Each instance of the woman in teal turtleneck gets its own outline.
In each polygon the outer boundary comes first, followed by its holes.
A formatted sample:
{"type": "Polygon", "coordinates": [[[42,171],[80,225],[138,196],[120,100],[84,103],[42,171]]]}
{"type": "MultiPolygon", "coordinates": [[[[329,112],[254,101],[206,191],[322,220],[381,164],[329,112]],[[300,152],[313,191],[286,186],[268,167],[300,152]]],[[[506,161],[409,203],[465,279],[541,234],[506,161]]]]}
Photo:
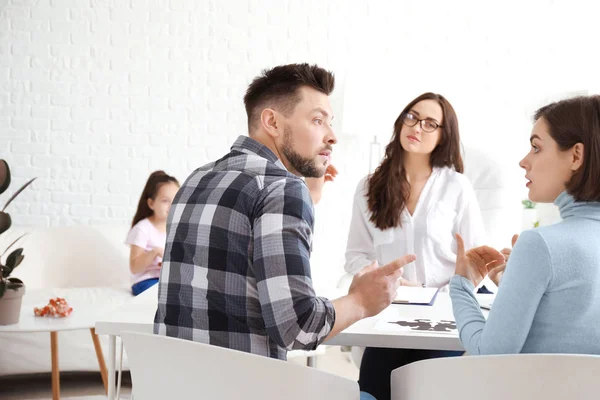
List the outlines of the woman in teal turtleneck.
{"type": "Polygon", "coordinates": [[[501,262],[500,253],[488,248],[477,248],[464,253],[460,238],[456,272],[450,283],[450,293],[461,341],[469,354],[550,353],[600,354],[600,95],[569,99],[548,105],[537,111],[531,138],[531,150],[519,165],[525,169],[530,199],[535,202],[555,203],[559,208],[562,221],[557,224],[523,232],[516,243],[504,271],[500,287],[487,321],[483,317],[473,293],[475,286],[501,262]]]}

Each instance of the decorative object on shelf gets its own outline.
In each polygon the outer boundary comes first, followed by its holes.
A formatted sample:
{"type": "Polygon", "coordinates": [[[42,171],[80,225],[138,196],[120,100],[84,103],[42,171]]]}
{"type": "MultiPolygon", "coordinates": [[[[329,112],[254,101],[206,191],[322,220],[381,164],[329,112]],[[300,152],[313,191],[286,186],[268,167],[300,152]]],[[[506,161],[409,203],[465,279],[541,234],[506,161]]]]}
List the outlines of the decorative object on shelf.
{"type": "Polygon", "coordinates": [[[368,174],[373,173],[377,167],[378,167],[382,157],[381,152],[381,144],[377,140],[377,135],[373,135],[373,140],[370,144],[369,163],[369,169],[368,174]]]}
{"type": "MultiPolygon", "coordinates": [[[[1,258],[26,234],[23,234],[11,243],[0,255],[0,325],[4,325],[15,324],[19,322],[20,313],[22,298],[25,292],[25,285],[20,279],[9,276],[19,265],[23,261],[24,257],[22,248],[14,249],[7,257],[3,263],[1,258]]],[[[12,222],[10,215],[5,210],[9,205],[23,190],[37,178],[33,178],[26,183],[11,196],[0,213],[0,235],[4,233],[10,229],[12,222]]],[[[8,163],[4,160],[0,160],[0,194],[7,190],[11,182],[11,175],[8,163]]]]}
{"type": "Polygon", "coordinates": [[[539,227],[540,223],[538,216],[538,211],[536,208],[537,204],[528,199],[523,199],[522,203],[524,207],[523,212],[523,224],[522,228],[525,230],[539,227]]]}

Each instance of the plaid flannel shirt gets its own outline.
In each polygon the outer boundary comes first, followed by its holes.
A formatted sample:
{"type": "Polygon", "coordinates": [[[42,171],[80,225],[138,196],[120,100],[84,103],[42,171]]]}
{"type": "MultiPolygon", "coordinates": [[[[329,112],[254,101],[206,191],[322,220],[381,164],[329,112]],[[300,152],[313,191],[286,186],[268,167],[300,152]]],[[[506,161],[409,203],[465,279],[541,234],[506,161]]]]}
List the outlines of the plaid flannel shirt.
{"type": "Polygon", "coordinates": [[[158,291],[158,307],[155,318],[154,333],[212,344],[284,360],[289,349],[314,349],[330,332],[335,320],[335,311],[330,300],[316,296],[312,284],[309,262],[314,219],[313,205],[303,179],[289,173],[273,152],[252,138],[240,136],[224,157],[193,172],[179,190],[170,210],[167,226],[167,237],[158,291]]]}

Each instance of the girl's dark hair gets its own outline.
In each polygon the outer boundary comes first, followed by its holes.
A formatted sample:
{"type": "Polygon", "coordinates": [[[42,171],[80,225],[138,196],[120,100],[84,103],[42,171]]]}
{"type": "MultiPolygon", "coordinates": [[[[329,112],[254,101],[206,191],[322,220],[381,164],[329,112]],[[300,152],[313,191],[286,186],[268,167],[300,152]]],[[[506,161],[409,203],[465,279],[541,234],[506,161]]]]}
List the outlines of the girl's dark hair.
{"type": "Polygon", "coordinates": [[[168,175],[163,170],[159,170],[154,172],[149,176],[139,200],[136,213],[132,221],[132,227],[136,225],[140,221],[153,215],[154,212],[150,208],[148,204],[148,199],[155,199],[161,186],[168,183],[174,183],[178,186],[180,186],[178,181],[175,177],[168,175]]]}
{"type": "Polygon", "coordinates": [[[550,135],[555,141],[562,152],[568,150],[578,143],[582,143],[584,147],[583,164],[573,175],[570,181],[566,183],[566,190],[577,201],[600,201],[600,95],[575,97],[549,104],[537,110],[534,116],[535,121],[541,118],[548,124],[550,135]]]}
{"type": "Polygon", "coordinates": [[[400,114],[394,124],[394,131],[391,141],[386,147],[383,161],[369,178],[367,182],[367,200],[368,208],[371,214],[370,221],[378,228],[382,230],[393,227],[401,226],[401,213],[406,205],[407,200],[410,194],[410,185],[407,179],[403,164],[404,152],[400,142],[400,135],[403,125],[403,115],[408,112],[418,103],[424,100],[434,100],[441,106],[443,113],[443,121],[441,125],[441,139],[439,143],[430,155],[430,163],[432,167],[452,167],[459,173],[463,172],[463,162],[460,150],[460,139],[457,116],[451,104],[441,95],[429,92],[421,95],[409,103],[400,114]]]}

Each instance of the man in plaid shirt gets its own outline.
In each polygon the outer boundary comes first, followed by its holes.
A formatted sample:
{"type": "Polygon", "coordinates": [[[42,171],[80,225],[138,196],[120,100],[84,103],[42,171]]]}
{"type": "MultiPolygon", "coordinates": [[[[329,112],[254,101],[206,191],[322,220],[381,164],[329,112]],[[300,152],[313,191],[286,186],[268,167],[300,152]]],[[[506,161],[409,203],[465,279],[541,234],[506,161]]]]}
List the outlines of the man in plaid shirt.
{"type": "Polygon", "coordinates": [[[265,71],[251,83],[244,98],[248,119],[249,137],[241,136],[221,159],[197,169],[187,179],[175,197],[168,219],[166,244],[158,291],[158,304],[154,328],[154,333],[206,343],[285,360],[288,349],[312,350],[325,339],[333,336],[360,319],[377,314],[391,303],[395,295],[402,266],[413,261],[416,256],[408,255],[380,268],[372,264],[356,275],[347,295],[333,301],[315,295],[311,279],[310,256],[314,218],[312,194],[317,200],[325,180],[332,180],[335,173],[330,163],[332,147],[338,141],[331,127],[332,111],[328,96],[334,88],[334,76],[324,69],[306,64],[290,64],[265,71]]]}

